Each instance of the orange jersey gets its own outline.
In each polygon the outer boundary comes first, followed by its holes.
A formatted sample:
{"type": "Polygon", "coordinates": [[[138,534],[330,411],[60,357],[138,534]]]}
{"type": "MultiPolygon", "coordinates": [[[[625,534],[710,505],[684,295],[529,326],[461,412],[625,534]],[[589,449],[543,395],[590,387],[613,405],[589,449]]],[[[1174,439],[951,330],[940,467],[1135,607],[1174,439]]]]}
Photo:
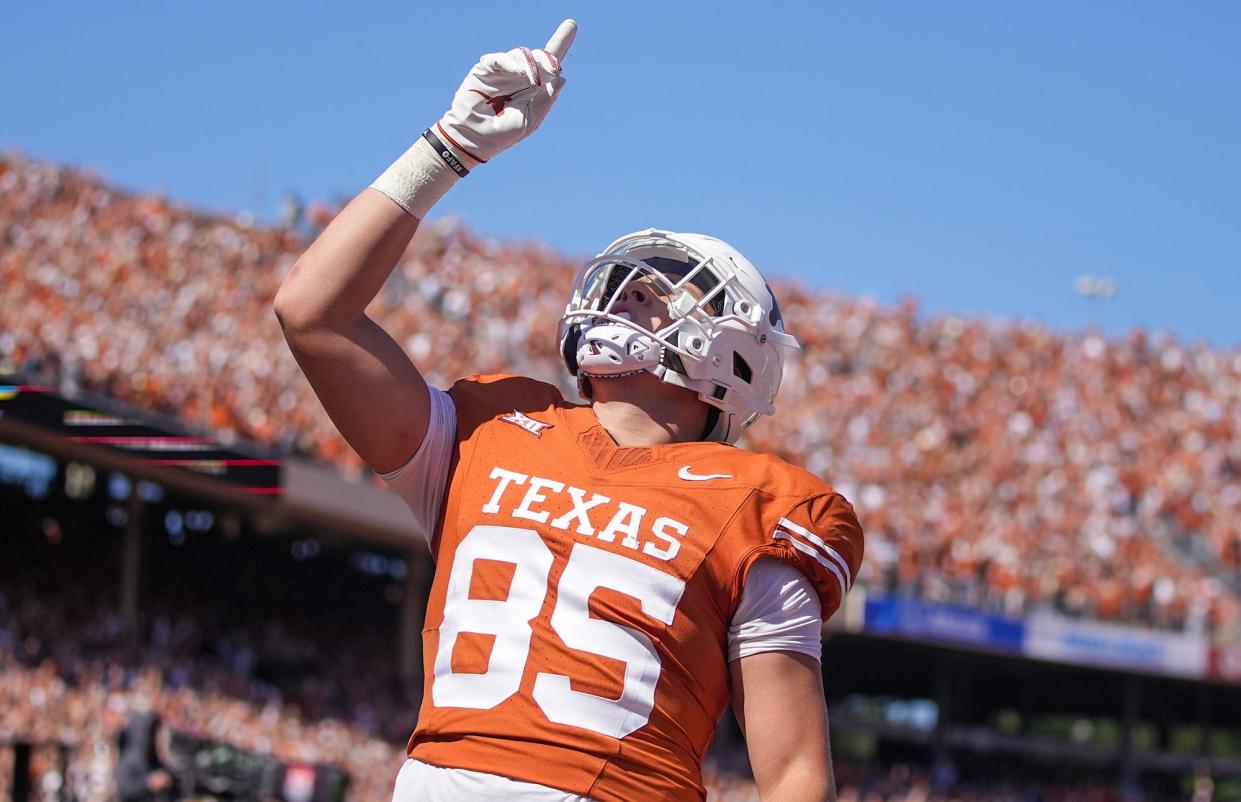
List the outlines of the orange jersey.
{"type": "Polygon", "coordinates": [[[815,476],[773,457],[706,442],[619,448],[588,407],[567,404],[554,387],[525,378],[494,376],[463,379],[449,391],[457,410],[457,445],[440,521],[430,544],[437,563],[424,628],[425,697],[408,753],[426,763],[493,773],[611,802],[641,799],[700,800],[704,797],[699,768],[730,693],[726,654],[727,634],[749,568],[760,555],[787,560],[804,573],[817,589],[825,621],[837,609],[858,571],[863,551],[862,533],[849,503],[815,476]]]}

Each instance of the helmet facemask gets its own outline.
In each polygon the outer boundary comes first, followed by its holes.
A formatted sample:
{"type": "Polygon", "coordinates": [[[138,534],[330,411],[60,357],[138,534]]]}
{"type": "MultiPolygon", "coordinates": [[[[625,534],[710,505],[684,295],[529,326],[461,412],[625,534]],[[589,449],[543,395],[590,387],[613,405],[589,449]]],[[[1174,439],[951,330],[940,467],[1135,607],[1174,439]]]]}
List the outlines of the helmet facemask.
{"type": "Polygon", "coordinates": [[[771,414],[782,368],[782,349],[796,346],[796,340],[785,334],[773,296],[757,270],[729,245],[708,237],[651,230],[623,237],[581,269],[561,322],[562,355],[571,373],[577,376],[583,397],[591,397],[589,381],[629,375],[645,370],[666,382],[696,391],[700,399],[719,412],[703,438],[733,443],[744,428],[761,414],[771,414]],[[631,293],[659,312],[647,320],[637,320],[617,307],[631,293]]]}

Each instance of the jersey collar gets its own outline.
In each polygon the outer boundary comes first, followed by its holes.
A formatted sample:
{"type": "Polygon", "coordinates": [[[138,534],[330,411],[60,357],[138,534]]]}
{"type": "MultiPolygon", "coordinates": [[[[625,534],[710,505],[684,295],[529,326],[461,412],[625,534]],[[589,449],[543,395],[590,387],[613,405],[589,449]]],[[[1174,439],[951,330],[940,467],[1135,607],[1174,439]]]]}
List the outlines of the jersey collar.
{"type": "Polygon", "coordinates": [[[672,443],[650,446],[619,446],[599,422],[590,405],[566,407],[564,414],[567,427],[572,434],[587,464],[597,472],[612,472],[702,454],[703,450],[713,451],[719,448],[728,448],[718,443],[704,442],[672,443]]]}

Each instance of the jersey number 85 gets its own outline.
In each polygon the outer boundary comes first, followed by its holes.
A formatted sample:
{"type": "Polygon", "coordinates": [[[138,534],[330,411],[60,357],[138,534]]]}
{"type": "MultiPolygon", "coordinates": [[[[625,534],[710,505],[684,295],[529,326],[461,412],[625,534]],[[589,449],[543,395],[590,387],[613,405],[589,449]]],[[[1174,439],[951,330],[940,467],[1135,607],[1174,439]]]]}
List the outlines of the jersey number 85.
{"type": "MultiPolygon", "coordinates": [[[[544,605],[554,555],[535,530],[493,525],[477,525],[458,543],[449,580],[434,667],[432,702],[438,707],[493,708],[518,691],[526,668],[533,631],[531,625],[544,605]],[[515,566],[507,597],[502,600],[470,598],[469,591],[478,560],[508,563],[515,566]],[[459,634],[465,632],[495,636],[485,673],[453,672],[452,655],[459,634]]],[[[573,690],[568,676],[541,670],[533,683],[533,699],[549,720],[620,739],[645,725],[649,718],[661,669],[659,654],[646,634],[622,624],[592,618],[587,606],[595,589],[608,588],[639,601],[643,613],[670,626],[686,584],[672,575],[620,555],[580,543],[574,546],[557,586],[557,599],[549,624],[567,647],[624,662],[624,685],[619,698],[613,699],[573,690]]]]}

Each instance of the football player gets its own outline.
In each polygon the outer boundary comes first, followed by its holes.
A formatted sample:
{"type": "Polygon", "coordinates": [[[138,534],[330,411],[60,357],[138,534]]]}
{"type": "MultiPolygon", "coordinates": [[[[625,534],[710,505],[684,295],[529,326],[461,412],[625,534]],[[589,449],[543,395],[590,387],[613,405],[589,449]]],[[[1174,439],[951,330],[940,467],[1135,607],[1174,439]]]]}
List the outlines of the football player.
{"type": "Polygon", "coordinates": [[[649,229],[619,238],[579,271],[560,325],[559,350],[587,405],[570,403],[551,385],[514,375],[469,376],[445,391],[430,387],[399,345],[364,314],[432,205],[450,186],[538,128],[564,86],[562,64],[576,29],[566,20],[543,49],[519,48],[482,57],[457,91],[449,111],[326,228],[286,277],[274,302],[288,345],[346,441],[407,501],[436,563],[424,630],[425,697],[406,761],[396,780],[395,802],[422,800],[702,800],[701,763],[721,714],[730,699],[745,734],[755,780],[764,800],[834,799],[820,666],[821,622],[835,612],[857,576],[863,550],[862,533],[849,503],[818,478],[779,460],[732,446],[748,424],[772,411],[786,351],[797,346],[761,273],[732,246],[708,236],[649,229]]]}

